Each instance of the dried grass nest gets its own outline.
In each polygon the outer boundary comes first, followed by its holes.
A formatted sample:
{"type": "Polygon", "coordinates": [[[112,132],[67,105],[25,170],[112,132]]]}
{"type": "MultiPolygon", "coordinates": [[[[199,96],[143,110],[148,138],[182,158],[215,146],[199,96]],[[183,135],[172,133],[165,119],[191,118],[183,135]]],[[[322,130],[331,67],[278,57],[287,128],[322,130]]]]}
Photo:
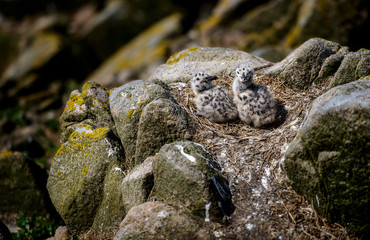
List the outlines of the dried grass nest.
{"type": "MultiPolygon", "coordinates": [[[[195,125],[195,134],[192,141],[203,144],[216,156],[223,170],[223,174],[229,181],[233,197],[233,201],[236,208],[228,225],[215,225],[213,232],[217,239],[357,239],[352,236],[339,224],[330,224],[324,219],[318,216],[312,205],[288,186],[286,174],[281,168],[281,160],[288,145],[295,137],[313,100],[322,94],[327,89],[327,83],[311,86],[305,90],[293,89],[278,78],[270,78],[263,76],[255,76],[254,81],[259,84],[267,85],[277,101],[284,107],[285,111],[281,111],[278,121],[274,124],[264,129],[258,129],[244,124],[239,120],[229,123],[217,124],[195,114],[197,110],[192,100],[194,96],[189,83],[175,83],[170,85],[171,93],[176,100],[188,113],[195,125]]],[[[232,76],[219,76],[215,84],[224,86],[231,92],[232,76]]]]}

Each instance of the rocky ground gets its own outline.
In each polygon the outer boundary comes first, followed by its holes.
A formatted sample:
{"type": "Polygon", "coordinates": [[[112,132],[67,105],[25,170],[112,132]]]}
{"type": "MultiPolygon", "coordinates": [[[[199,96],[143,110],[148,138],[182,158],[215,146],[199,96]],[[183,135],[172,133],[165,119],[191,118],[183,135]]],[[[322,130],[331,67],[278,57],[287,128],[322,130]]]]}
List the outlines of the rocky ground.
{"type": "MultiPolygon", "coordinates": [[[[193,94],[190,88],[189,84],[177,83],[171,85],[172,92],[179,104],[185,108],[196,124],[197,131],[193,141],[203,144],[216,155],[230,184],[236,209],[227,225],[214,229],[214,234],[217,239],[356,239],[348,233],[344,227],[337,224],[330,224],[324,219],[318,216],[311,204],[306,201],[287,185],[287,178],[283,169],[284,165],[283,155],[288,145],[296,136],[313,100],[326,91],[327,83],[309,87],[307,90],[299,90],[290,88],[278,79],[258,77],[254,80],[260,84],[268,85],[275,97],[286,108],[280,112],[279,121],[265,129],[257,129],[237,121],[232,123],[216,124],[195,115],[196,108],[192,101],[193,94]]],[[[230,77],[220,76],[214,83],[224,85],[230,89],[232,81],[230,77]]]]}

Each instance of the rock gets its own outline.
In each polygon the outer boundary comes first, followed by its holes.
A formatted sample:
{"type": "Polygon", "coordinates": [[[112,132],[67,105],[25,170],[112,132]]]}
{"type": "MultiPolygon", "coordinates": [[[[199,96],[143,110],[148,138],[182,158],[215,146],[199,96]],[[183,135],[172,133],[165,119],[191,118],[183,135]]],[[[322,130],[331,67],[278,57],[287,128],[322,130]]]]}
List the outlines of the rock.
{"type": "Polygon", "coordinates": [[[0,195],[4,197],[0,197],[0,212],[13,213],[17,213],[21,211],[27,214],[45,214],[48,210],[52,209],[52,205],[46,189],[45,187],[47,179],[47,174],[34,162],[23,154],[16,152],[4,152],[0,154],[0,195]]]}
{"type": "Polygon", "coordinates": [[[273,77],[277,77],[278,76],[292,86],[300,89],[304,89],[310,86],[318,77],[322,66],[325,60],[326,59],[337,52],[341,46],[336,43],[317,38],[314,38],[307,41],[298,48],[288,55],[285,59],[278,63],[273,66],[263,70],[262,74],[273,77]]]}
{"type": "Polygon", "coordinates": [[[119,49],[88,77],[87,81],[94,81],[109,87],[120,85],[127,82],[132,79],[133,76],[137,76],[143,69],[156,62],[161,61],[163,62],[170,44],[167,39],[176,32],[178,31],[180,23],[181,17],[179,14],[173,14],[157,23],[133,39],[128,43],[119,49]]]}
{"type": "Polygon", "coordinates": [[[54,240],[67,240],[71,239],[71,236],[68,230],[67,226],[59,226],[56,230],[54,236],[54,240]]]}
{"type": "Polygon", "coordinates": [[[0,79],[0,86],[10,79],[14,81],[18,81],[25,77],[29,72],[38,69],[46,63],[60,51],[62,46],[61,36],[57,34],[49,32],[45,32],[43,33],[39,33],[29,40],[30,44],[25,48],[17,58],[6,70],[3,74],[0,79]]]}
{"type": "Polygon", "coordinates": [[[68,140],[71,133],[75,131],[76,128],[81,126],[88,125],[94,128],[99,127],[103,127],[108,126],[116,135],[116,132],[114,124],[113,119],[110,113],[109,100],[109,92],[103,87],[99,84],[92,82],[88,82],[84,84],[81,94],[77,89],[72,92],[63,113],[60,119],[62,131],[61,138],[62,143],[68,140]]]}
{"type": "Polygon", "coordinates": [[[178,104],[166,99],[160,99],[151,102],[145,106],[142,112],[138,126],[137,142],[136,147],[136,162],[141,162],[148,157],[154,155],[164,144],[180,140],[190,139],[193,131],[192,120],[184,109],[178,104]]]}
{"type": "Polygon", "coordinates": [[[124,147],[126,156],[131,162],[131,167],[140,164],[145,158],[158,151],[163,144],[177,140],[183,140],[189,136],[188,131],[190,123],[185,111],[176,103],[163,83],[151,81],[147,82],[139,81],[134,81],[113,90],[110,97],[111,112],[115,123],[118,134],[124,147]],[[153,126],[153,119],[160,121],[163,125],[153,126]],[[149,136],[147,132],[155,134],[157,137],[152,140],[149,136]],[[149,115],[153,112],[153,108],[158,110],[154,115],[149,115]],[[150,146],[144,145],[141,141],[150,144],[150,146]],[[164,109],[158,109],[158,106],[164,106],[164,109]],[[153,102],[157,100],[162,100],[158,102],[153,102]]]}
{"type": "Polygon", "coordinates": [[[53,159],[47,184],[48,191],[55,207],[73,235],[87,231],[91,228],[100,205],[104,198],[104,183],[107,178],[106,176],[113,166],[123,167],[124,159],[123,150],[114,133],[110,130],[108,126],[93,128],[87,125],[77,127],[74,132],[70,134],[69,138],[60,148],[53,159]]]}
{"type": "Polygon", "coordinates": [[[117,231],[120,223],[124,217],[127,212],[124,205],[123,196],[120,190],[123,180],[126,174],[119,166],[114,165],[110,171],[107,175],[104,183],[103,198],[97,211],[92,226],[92,230],[97,236],[102,237],[111,238],[117,231]]]}
{"type": "Polygon", "coordinates": [[[154,184],[154,180],[152,167],[153,157],[150,157],[141,164],[135,167],[123,180],[120,187],[123,201],[125,207],[126,213],[133,207],[141,204],[147,201],[150,193],[152,191],[154,184]]]}
{"type": "Polygon", "coordinates": [[[370,75],[370,50],[365,49],[361,49],[356,52],[350,52],[346,54],[337,71],[334,76],[329,85],[329,89],[330,88],[354,81],[354,79],[358,79],[365,76],[370,75]]]}
{"type": "Polygon", "coordinates": [[[318,82],[323,81],[329,78],[331,79],[334,75],[338,69],[341,64],[342,60],[343,60],[345,55],[348,54],[349,50],[348,47],[341,47],[338,52],[332,55],[325,59],[321,67],[318,77],[316,81],[318,82]]]}
{"type": "Polygon", "coordinates": [[[115,240],[134,239],[198,239],[197,234],[200,228],[199,223],[186,213],[180,213],[173,207],[162,202],[148,202],[132,208],[128,213],[120,225],[120,229],[114,237],[115,240]]]}
{"type": "Polygon", "coordinates": [[[368,217],[370,213],[368,208],[370,196],[368,189],[370,182],[369,177],[370,171],[369,167],[370,111],[370,82],[366,80],[360,80],[333,88],[315,100],[309,113],[299,133],[286,152],[284,165],[291,185],[298,193],[304,195],[314,206],[321,215],[333,222],[337,222],[366,237],[370,232],[368,217]]]}
{"type": "Polygon", "coordinates": [[[227,181],[220,173],[220,168],[214,156],[209,153],[202,145],[191,142],[177,142],[164,145],[155,157],[153,162],[154,184],[157,199],[181,208],[185,207],[190,210],[193,214],[203,217],[209,221],[213,221],[221,218],[225,215],[229,216],[233,213],[234,209],[231,199],[231,195],[227,181]]]}
{"type": "Polygon", "coordinates": [[[247,63],[256,69],[256,70],[267,67],[273,64],[261,58],[252,55],[245,52],[231,49],[221,48],[202,48],[189,48],[175,54],[170,57],[165,64],[163,64],[151,75],[149,79],[156,80],[160,80],[166,83],[166,84],[176,82],[188,82],[194,74],[196,72],[202,70],[206,71],[213,75],[233,75],[237,66],[242,63],[247,63]]]}

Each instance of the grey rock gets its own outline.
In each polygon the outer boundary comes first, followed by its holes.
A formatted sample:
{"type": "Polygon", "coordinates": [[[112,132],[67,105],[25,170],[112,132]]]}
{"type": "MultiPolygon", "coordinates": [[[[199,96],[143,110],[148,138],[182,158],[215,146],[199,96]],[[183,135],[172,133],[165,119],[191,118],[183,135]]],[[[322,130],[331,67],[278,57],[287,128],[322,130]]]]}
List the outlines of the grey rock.
{"type": "Polygon", "coordinates": [[[173,55],[167,60],[166,64],[163,64],[148,78],[152,80],[160,80],[166,83],[183,82],[188,82],[196,72],[203,70],[208,72],[213,75],[233,75],[238,65],[246,63],[258,70],[272,65],[273,64],[259,57],[257,57],[245,52],[237,50],[224,48],[202,48],[189,48],[177,53],[173,55]]]}
{"type": "Polygon", "coordinates": [[[303,89],[309,87],[315,81],[318,76],[325,59],[334,54],[339,50],[341,46],[339,44],[322,39],[318,38],[312,38],[307,41],[295,50],[284,59],[281,62],[277,63],[273,66],[263,70],[262,74],[273,77],[279,77],[292,86],[298,88],[303,89]]]}
{"type": "Polygon", "coordinates": [[[368,217],[370,213],[368,208],[370,196],[367,190],[370,183],[369,177],[370,171],[369,166],[370,112],[370,82],[366,80],[360,80],[333,88],[315,100],[309,113],[298,135],[290,145],[285,155],[285,167],[290,183],[295,190],[312,202],[319,213],[333,222],[338,222],[360,234],[369,235],[369,224],[368,217]]]}
{"type": "Polygon", "coordinates": [[[0,154],[0,195],[2,196],[0,199],[0,212],[11,213],[18,213],[20,210],[27,214],[45,214],[47,211],[47,204],[51,203],[46,190],[45,186],[47,179],[47,174],[35,163],[29,158],[23,154],[18,152],[4,152],[0,154]]]}
{"type": "Polygon", "coordinates": [[[152,167],[153,157],[149,157],[141,164],[135,167],[123,180],[120,189],[122,196],[122,200],[124,204],[126,212],[127,212],[133,207],[141,204],[147,201],[149,195],[153,188],[154,184],[154,180],[153,171],[152,167]]]}
{"type": "Polygon", "coordinates": [[[157,153],[164,144],[176,141],[190,139],[193,132],[192,120],[184,109],[178,104],[166,99],[159,99],[152,102],[145,106],[142,112],[138,126],[136,149],[136,164],[141,163],[144,159],[157,153]]]}
{"type": "Polygon", "coordinates": [[[104,183],[103,198],[96,213],[92,227],[93,232],[100,237],[105,237],[110,238],[118,231],[118,227],[127,212],[124,205],[122,198],[122,194],[120,190],[121,185],[124,178],[127,174],[119,167],[115,165],[111,169],[107,174],[104,183]]]}
{"type": "Polygon", "coordinates": [[[225,215],[229,216],[234,211],[234,207],[231,201],[231,195],[227,180],[219,173],[220,169],[215,157],[206,150],[202,145],[191,142],[177,142],[164,145],[155,157],[153,162],[154,184],[157,199],[178,207],[189,209],[192,213],[212,221],[217,221],[225,215]]]}
{"type": "Polygon", "coordinates": [[[115,240],[136,239],[198,239],[197,234],[200,228],[199,223],[189,214],[179,212],[174,207],[162,202],[148,202],[132,208],[128,213],[120,225],[120,229],[114,237],[115,240]]]}
{"type": "Polygon", "coordinates": [[[346,54],[338,69],[330,83],[329,88],[345,84],[370,74],[370,50],[365,49],[361,49],[356,52],[350,52],[346,54]]]}
{"type": "Polygon", "coordinates": [[[71,239],[71,236],[68,230],[67,226],[59,226],[56,230],[54,236],[54,240],[67,240],[71,239]]]}
{"type": "Polygon", "coordinates": [[[124,156],[122,147],[114,134],[107,126],[93,129],[89,126],[80,126],[70,135],[68,140],[60,148],[53,159],[47,184],[47,188],[51,199],[56,209],[63,219],[72,234],[78,234],[88,231],[91,227],[99,207],[104,198],[104,184],[106,176],[113,166],[123,167],[124,156]]]}
{"type": "Polygon", "coordinates": [[[158,81],[150,81],[146,82],[139,80],[127,84],[113,90],[110,97],[111,112],[116,126],[117,131],[125,150],[125,154],[131,163],[131,168],[139,164],[147,157],[157,152],[162,145],[175,140],[187,138],[190,121],[186,113],[175,101],[168,91],[166,85],[158,81]],[[153,122],[154,118],[161,123],[153,122]],[[157,134],[155,136],[149,134],[149,133],[157,134]],[[163,110],[158,108],[163,106],[163,110]]]}

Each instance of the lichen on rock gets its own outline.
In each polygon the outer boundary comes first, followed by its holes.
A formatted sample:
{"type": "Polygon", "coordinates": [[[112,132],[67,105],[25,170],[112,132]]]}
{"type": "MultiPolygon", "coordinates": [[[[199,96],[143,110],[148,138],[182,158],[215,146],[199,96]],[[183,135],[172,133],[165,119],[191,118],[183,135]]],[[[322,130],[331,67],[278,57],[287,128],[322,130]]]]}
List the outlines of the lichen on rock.
{"type": "Polygon", "coordinates": [[[333,88],[315,100],[305,122],[301,128],[300,133],[290,145],[285,155],[285,168],[291,184],[294,189],[311,201],[320,214],[332,221],[347,225],[351,229],[360,234],[369,235],[368,206],[370,197],[367,189],[370,183],[368,177],[370,173],[369,164],[370,114],[370,83],[365,80],[359,80],[333,88]]]}

